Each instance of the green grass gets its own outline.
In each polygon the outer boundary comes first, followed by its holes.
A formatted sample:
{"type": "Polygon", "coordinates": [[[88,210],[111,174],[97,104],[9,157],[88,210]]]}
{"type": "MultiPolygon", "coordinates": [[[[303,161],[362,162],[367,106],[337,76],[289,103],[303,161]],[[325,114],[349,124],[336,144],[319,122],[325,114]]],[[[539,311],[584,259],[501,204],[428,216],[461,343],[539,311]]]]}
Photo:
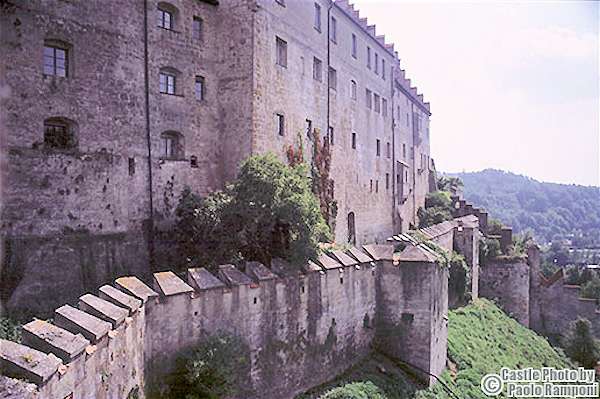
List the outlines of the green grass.
{"type": "MultiPolygon", "coordinates": [[[[441,378],[459,398],[488,398],[480,391],[480,381],[482,376],[488,373],[498,373],[502,367],[517,368],[531,367],[536,368],[546,367],[569,368],[574,366],[563,352],[552,347],[545,338],[524,327],[508,316],[494,304],[487,300],[480,299],[465,307],[449,312],[448,356],[454,370],[446,370],[441,378]]],[[[417,398],[439,399],[451,397],[442,388],[441,384],[436,384],[429,390],[418,393],[417,398]]]]}
{"type": "MultiPolygon", "coordinates": [[[[462,308],[449,312],[448,354],[450,367],[443,373],[441,380],[458,398],[481,399],[490,399],[480,391],[480,379],[485,374],[499,372],[502,367],[517,368],[533,367],[538,368],[544,367],[571,368],[572,364],[562,352],[551,347],[547,340],[519,324],[513,319],[509,317],[493,303],[487,300],[480,299],[462,308]]],[[[375,354],[365,359],[332,382],[312,390],[299,398],[321,398],[323,394],[338,386],[342,386],[354,382],[371,382],[381,390],[387,399],[441,399],[452,398],[439,382],[429,389],[424,389],[416,384],[410,376],[393,362],[380,354],[375,354]]]]}

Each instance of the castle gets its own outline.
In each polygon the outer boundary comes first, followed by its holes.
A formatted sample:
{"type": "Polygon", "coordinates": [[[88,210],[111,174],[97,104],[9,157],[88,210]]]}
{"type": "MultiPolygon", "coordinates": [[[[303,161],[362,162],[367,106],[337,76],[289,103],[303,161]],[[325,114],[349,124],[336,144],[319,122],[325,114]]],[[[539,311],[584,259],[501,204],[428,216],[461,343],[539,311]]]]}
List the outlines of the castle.
{"type": "Polygon", "coordinates": [[[435,180],[435,168],[429,152],[429,106],[406,77],[394,48],[347,1],[257,0],[124,0],[75,2],[66,0],[4,0],[0,2],[0,65],[2,150],[2,246],[5,254],[0,283],[0,310],[23,315],[48,312],[65,301],[76,302],[81,293],[94,290],[120,276],[133,274],[148,282],[163,265],[156,261],[155,248],[161,245],[157,232],[168,230],[183,186],[202,194],[221,188],[235,176],[239,163],[249,155],[271,151],[284,158],[289,147],[312,148],[315,139],[326,140],[331,150],[331,193],[335,201],[335,241],[357,245],[382,241],[415,225],[417,211],[435,180]]]}

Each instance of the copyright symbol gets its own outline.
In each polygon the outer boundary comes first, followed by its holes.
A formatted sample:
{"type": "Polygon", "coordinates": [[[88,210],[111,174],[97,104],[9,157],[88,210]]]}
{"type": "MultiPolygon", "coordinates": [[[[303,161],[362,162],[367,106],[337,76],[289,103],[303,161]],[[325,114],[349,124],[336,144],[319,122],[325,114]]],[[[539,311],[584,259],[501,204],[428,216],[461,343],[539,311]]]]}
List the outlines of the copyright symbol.
{"type": "Polygon", "coordinates": [[[486,374],[481,380],[481,389],[484,394],[488,396],[498,396],[502,392],[503,386],[503,382],[500,376],[496,374],[486,374]]]}

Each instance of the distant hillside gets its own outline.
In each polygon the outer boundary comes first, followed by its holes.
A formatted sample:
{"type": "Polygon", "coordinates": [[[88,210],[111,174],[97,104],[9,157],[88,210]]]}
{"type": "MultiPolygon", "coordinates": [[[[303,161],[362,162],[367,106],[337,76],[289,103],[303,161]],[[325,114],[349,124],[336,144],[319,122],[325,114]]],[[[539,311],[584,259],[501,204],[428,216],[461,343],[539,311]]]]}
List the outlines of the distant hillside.
{"type": "Polygon", "coordinates": [[[571,368],[572,364],[563,353],[554,349],[547,340],[523,326],[508,316],[492,302],[484,299],[478,299],[467,306],[449,312],[448,343],[448,355],[451,366],[442,374],[442,380],[446,387],[439,383],[435,384],[429,389],[425,389],[416,383],[404,369],[386,357],[376,354],[362,361],[332,382],[316,388],[297,399],[363,398],[372,397],[357,389],[351,389],[351,383],[362,382],[369,382],[375,385],[381,393],[377,398],[388,399],[449,399],[456,398],[483,399],[487,398],[480,389],[480,381],[482,376],[488,373],[498,373],[502,367],[517,368],[533,367],[538,368],[544,367],[571,368]],[[337,392],[331,391],[334,387],[346,387],[337,392]],[[450,396],[448,389],[455,394],[450,396]]]}
{"type": "Polygon", "coordinates": [[[464,195],[467,200],[477,206],[485,208],[493,217],[512,227],[516,233],[531,229],[538,240],[547,242],[556,237],[561,238],[571,234],[580,235],[579,240],[599,243],[600,239],[600,188],[540,182],[527,177],[493,169],[487,169],[479,172],[447,174],[461,178],[464,183],[464,195]]]}

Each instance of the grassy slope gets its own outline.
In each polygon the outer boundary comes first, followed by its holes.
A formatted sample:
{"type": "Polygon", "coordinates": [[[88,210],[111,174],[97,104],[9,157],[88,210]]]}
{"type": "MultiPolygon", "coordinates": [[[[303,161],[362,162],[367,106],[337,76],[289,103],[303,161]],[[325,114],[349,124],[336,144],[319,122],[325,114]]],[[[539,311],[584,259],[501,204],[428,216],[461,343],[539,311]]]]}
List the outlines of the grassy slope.
{"type": "MultiPolygon", "coordinates": [[[[557,367],[569,367],[570,363],[564,355],[552,348],[546,340],[509,317],[490,301],[478,300],[465,307],[449,313],[449,346],[448,351],[452,370],[444,372],[442,379],[459,398],[486,399],[479,387],[481,377],[490,372],[498,372],[502,366],[515,368],[552,366],[557,367]]],[[[386,393],[387,399],[402,399],[413,398],[442,399],[450,397],[438,382],[430,390],[421,390],[408,375],[383,356],[377,354],[366,359],[331,383],[315,389],[302,398],[315,398],[332,387],[355,381],[371,381],[386,393]],[[381,367],[385,368],[385,373],[381,372],[381,367]]]]}

